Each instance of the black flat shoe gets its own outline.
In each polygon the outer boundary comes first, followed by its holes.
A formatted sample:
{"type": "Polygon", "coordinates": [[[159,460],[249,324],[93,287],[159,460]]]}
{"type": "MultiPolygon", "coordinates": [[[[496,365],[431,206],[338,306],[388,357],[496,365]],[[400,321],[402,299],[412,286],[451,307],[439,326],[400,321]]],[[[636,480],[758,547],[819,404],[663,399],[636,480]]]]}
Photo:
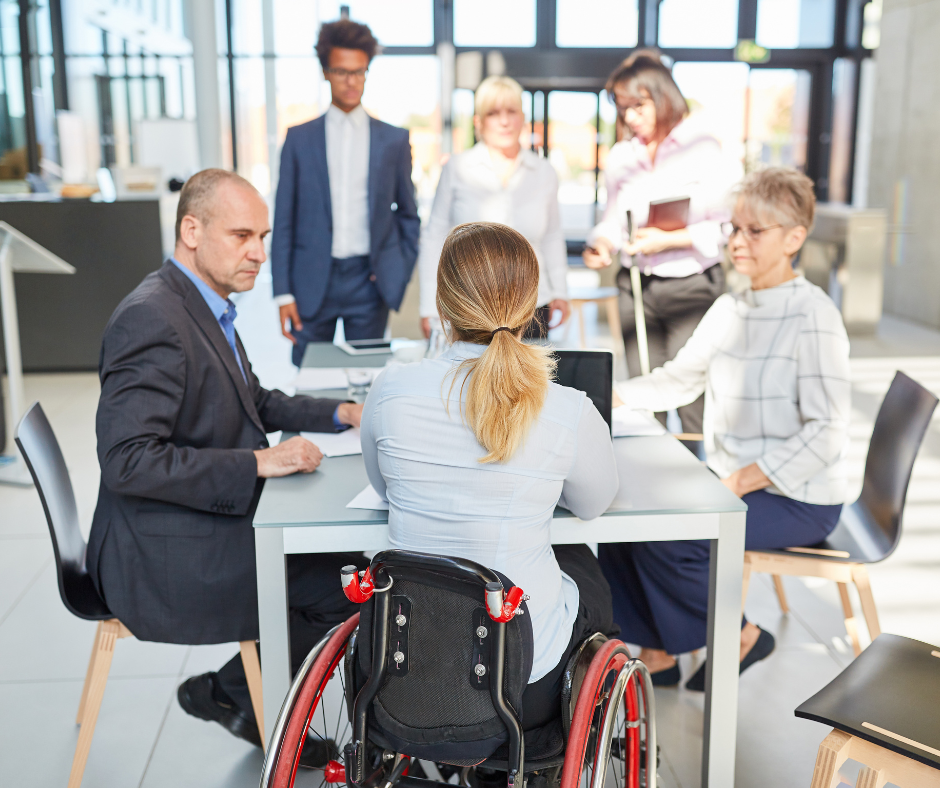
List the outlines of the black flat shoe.
{"type": "Polygon", "coordinates": [[[653,686],[656,687],[672,687],[677,686],[681,677],[678,662],[669,668],[654,672],[650,674],[653,686]]]}
{"type": "MultiPolygon", "coordinates": [[[[740,663],[739,675],[752,665],[770,655],[775,647],[775,640],[772,634],[765,630],[759,628],[760,632],[759,637],[752,648],[740,663]]],[[[687,690],[703,692],[705,688],[706,661],[701,666],[685,685],[687,690]]]]}
{"type": "Polygon", "coordinates": [[[216,673],[211,672],[189,678],[179,686],[177,694],[179,704],[186,713],[199,719],[218,723],[235,736],[249,742],[257,747],[261,747],[261,740],[257,724],[253,715],[249,716],[230,700],[218,700],[226,695],[218,686],[216,673]]]}

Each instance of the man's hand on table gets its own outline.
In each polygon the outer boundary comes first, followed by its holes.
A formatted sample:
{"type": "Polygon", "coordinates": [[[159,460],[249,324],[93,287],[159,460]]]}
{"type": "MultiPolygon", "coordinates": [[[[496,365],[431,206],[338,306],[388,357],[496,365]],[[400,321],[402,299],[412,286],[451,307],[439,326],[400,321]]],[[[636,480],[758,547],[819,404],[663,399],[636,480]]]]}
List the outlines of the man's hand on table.
{"type": "Polygon", "coordinates": [[[769,487],[772,482],[762,471],[756,462],[737,470],[729,476],[721,480],[723,484],[737,496],[742,497],[751,492],[769,487]]]}
{"type": "Polygon", "coordinates": [[[361,416],[363,409],[363,405],[354,403],[347,402],[339,405],[336,411],[336,418],[343,424],[351,427],[358,428],[361,422],[361,416]]]}
{"type": "Polygon", "coordinates": [[[257,460],[258,472],[258,477],[269,478],[286,476],[297,472],[310,473],[318,467],[322,460],[323,454],[317,446],[303,437],[295,436],[273,447],[254,451],[257,460]]]}

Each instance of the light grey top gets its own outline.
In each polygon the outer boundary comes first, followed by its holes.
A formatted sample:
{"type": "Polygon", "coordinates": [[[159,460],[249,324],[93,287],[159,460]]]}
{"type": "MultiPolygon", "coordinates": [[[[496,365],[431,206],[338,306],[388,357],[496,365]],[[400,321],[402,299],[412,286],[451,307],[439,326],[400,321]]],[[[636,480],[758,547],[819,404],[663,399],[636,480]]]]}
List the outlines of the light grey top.
{"type": "Polygon", "coordinates": [[[515,453],[505,462],[480,463],[487,453],[463,418],[466,398],[465,373],[457,371],[462,361],[483,355],[488,346],[456,342],[440,358],[386,368],[373,384],[363,410],[361,431],[364,463],[373,487],[389,501],[389,542],[393,548],[462,557],[503,573],[530,596],[528,607],[533,630],[535,656],[529,681],[536,682],[556,666],[569,642],[579,603],[578,585],[560,570],[551,547],[550,527],[557,502],[587,521],[601,515],[615,497],[619,484],[609,429],[593,404],[581,391],[550,383],[542,409],[515,453]]]}

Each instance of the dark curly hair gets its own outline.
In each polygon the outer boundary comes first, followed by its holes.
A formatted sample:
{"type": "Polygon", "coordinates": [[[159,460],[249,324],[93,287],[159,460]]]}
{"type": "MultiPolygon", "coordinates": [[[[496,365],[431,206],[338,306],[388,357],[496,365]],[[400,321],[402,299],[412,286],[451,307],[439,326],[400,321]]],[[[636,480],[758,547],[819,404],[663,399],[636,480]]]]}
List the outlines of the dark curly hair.
{"type": "Polygon", "coordinates": [[[329,67],[329,54],[335,48],[353,49],[363,51],[368,57],[370,63],[377,53],[379,46],[378,42],[367,25],[359,23],[346,19],[341,19],[334,22],[325,23],[321,26],[315,50],[322,67],[325,69],[329,67]]]}

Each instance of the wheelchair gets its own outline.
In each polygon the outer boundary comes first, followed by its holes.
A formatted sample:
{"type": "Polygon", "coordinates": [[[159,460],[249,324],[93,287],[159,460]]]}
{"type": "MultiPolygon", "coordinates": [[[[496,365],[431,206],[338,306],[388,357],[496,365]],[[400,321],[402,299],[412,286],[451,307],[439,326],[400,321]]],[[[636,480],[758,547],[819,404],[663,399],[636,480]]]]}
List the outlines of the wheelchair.
{"type": "Polygon", "coordinates": [[[565,667],[558,717],[540,728],[524,730],[519,718],[532,660],[532,639],[523,592],[497,573],[469,560],[389,549],[377,554],[364,572],[344,566],[342,581],[347,597],[362,604],[361,611],[331,631],[309,654],[293,681],[276,722],[265,758],[260,788],[293,788],[306,738],[321,745],[323,766],[315,771],[313,783],[323,788],[345,784],[346,788],[446,788],[457,774],[459,786],[478,788],[656,788],[658,763],[653,690],[647,667],[631,657],[624,643],[595,632],[578,643],[565,667]]]}

